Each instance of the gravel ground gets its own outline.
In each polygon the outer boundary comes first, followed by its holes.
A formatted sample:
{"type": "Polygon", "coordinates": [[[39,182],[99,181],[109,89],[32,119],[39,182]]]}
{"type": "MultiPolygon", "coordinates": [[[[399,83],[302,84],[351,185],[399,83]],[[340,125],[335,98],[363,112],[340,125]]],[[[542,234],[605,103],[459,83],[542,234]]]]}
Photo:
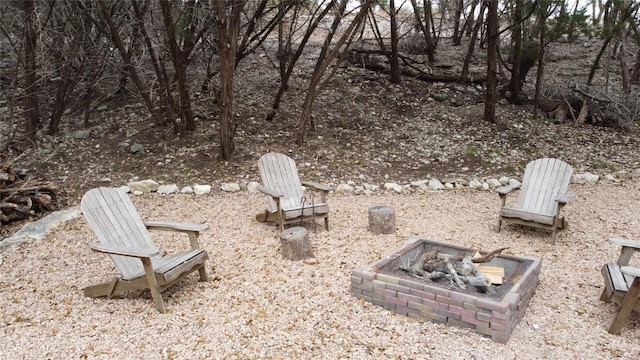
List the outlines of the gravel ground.
{"type": "MultiPolygon", "coordinates": [[[[185,195],[144,195],[133,199],[143,218],[208,223],[211,229],[201,235],[201,244],[211,256],[208,266],[211,281],[200,284],[196,273],[163,293],[168,313],[157,313],[148,291],[135,291],[116,299],[94,299],[83,297],[82,288],[106,280],[117,273],[107,256],[89,251],[87,243],[97,240],[82,217],[60,226],[41,242],[23,245],[4,252],[0,272],[0,359],[69,359],[73,358],[140,359],[197,359],[208,358],[241,359],[373,359],[386,358],[409,359],[603,359],[640,357],[640,318],[634,313],[618,337],[605,332],[615,307],[598,301],[603,285],[599,267],[617,257],[619,249],[605,241],[611,236],[640,239],[640,193],[638,179],[621,184],[571,185],[577,196],[564,210],[570,225],[552,246],[550,232],[507,224],[499,234],[495,232],[499,200],[496,193],[466,190],[404,195],[383,194],[367,195],[332,194],[330,198],[332,231],[328,232],[317,222],[317,232],[310,231],[316,258],[295,262],[283,259],[280,253],[277,227],[258,223],[252,217],[266,206],[266,197],[245,192],[232,194],[218,192],[197,198],[185,195]],[[422,236],[438,241],[483,250],[509,246],[505,253],[543,258],[540,282],[526,314],[504,346],[469,330],[411,319],[359,300],[349,295],[351,269],[374,261],[397,248],[412,236],[422,236]],[[367,208],[384,203],[395,207],[397,231],[394,235],[371,235],[367,230],[367,208]]],[[[170,252],[188,246],[187,238],[178,241],[169,234],[153,233],[158,246],[170,252]]]]}

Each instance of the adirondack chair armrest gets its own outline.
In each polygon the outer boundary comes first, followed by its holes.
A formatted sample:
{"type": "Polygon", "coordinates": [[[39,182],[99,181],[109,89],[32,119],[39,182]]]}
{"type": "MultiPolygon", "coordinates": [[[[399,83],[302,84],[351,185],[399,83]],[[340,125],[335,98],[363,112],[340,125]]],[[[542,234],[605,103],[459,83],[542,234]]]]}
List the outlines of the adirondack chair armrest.
{"type": "Polygon", "coordinates": [[[506,195],[512,191],[518,189],[522,185],[518,184],[514,184],[516,185],[508,185],[496,188],[496,190],[495,191],[502,197],[506,195]]]}
{"type": "Polygon", "coordinates": [[[628,266],[624,266],[620,268],[620,270],[623,274],[628,275],[635,277],[640,277],[640,268],[637,268],[628,266]]]}
{"type": "Polygon", "coordinates": [[[619,238],[615,238],[611,237],[613,238],[609,238],[609,242],[614,245],[616,245],[628,248],[632,248],[635,250],[640,250],[640,241],[636,241],[623,239],[619,238]]]}
{"type": "Polygon", "coordinates": [[[284,197],[284,194],[278,193],[261,185],[259,185],[255,188],[259,191],[273,198],[279,198],[284,197]]]}
{"type": "Polygon", "coordinates": [[[208,230],[209,226],[205,224],[185,223],[153,220],[148,221],[144,221],[144,224],[148,230],[172,231],[177,232],[200,232],[208,230]]]}
{"type": "Polygon", "coordinates": [[[575,193],[571,192],[567,192],[566,194],[555,200],[558,202],[558,203],[564,205],[575,197],[575,193]]]}
{"type": "Polygon", "coordinates": [[[159,254],[161,252],[157,249],[150,249],[127,247],[117,247],[103,244],[95,243],[90,243],[89,245],[92,250],[96,251],[115,255],[119,255],[131,257],[144,258],[150,258],[159,254]]]}
{"type": "Polygon", "coordinates": [[[327,192],[333,190],[333,188],[332,187],[328,185],[310,181],[301,180],[301,184],[313,190],[318,191],[323,191],[327,192]]]}

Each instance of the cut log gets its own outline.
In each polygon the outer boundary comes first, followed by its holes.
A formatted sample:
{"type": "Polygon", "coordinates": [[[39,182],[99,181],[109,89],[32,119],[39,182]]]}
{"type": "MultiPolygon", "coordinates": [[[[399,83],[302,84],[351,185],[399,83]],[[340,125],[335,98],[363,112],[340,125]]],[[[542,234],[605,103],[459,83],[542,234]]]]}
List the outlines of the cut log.
{"type": "Polygon", "coordinates": [[[578,125],[584,125],[586,120],[589,113],[589,106],[587,101],[585,99],[581,108],[579,115],[576,120],[575,124],[578,125]]]}
{"type": "Polygon", "coordinates": [[[477,265],[478,270],[486,276],[491,282],[493,284],[499,285],[503,283],[503,280],[505,275],[505,271],[503,267],[499,267],[483,265],[477,265]]]}
{"type": "Polygon", "coordinates": [[[292,227],[282,232],[280,236],[282,254],[285,258],[296,261],[311,257],[313,254],[312,247],[309,238],[307,229],[303,227],[292,227]]]}
{"type": "Polygon", "coordinates": [[[395,231],[395,213],[393,207],[386,205],[382,205],[378,206],[374,206],[369,208],[368,212],[369,226],[369,230],[374,234],[393,234],[395,231]]]}

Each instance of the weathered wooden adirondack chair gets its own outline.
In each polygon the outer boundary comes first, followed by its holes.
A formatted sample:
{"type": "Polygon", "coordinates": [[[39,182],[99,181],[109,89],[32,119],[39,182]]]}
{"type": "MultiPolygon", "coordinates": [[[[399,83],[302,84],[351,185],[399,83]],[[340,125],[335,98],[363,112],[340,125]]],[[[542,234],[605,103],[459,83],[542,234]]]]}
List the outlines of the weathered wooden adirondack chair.
{"type": "Polygon", "coordinates": [[[90,297],[111,297],[130,290],[149,288],[158,311],[165,313],[161,292],[194,271],[199,271],[200,281],[208,281],[204,263],[208,258],[207,252],[199,247],[197,239],[200,232],[209,229],[207,225],[154,221],[143,222],[127,194],[120,189],[103,187],[89,190],[81,199],[81,209],[87,221],[101,242],[88,244],[93,250],[109,254],[121,275],[105,283],[86,287],[83,294],[90,297]],[[192,250],[172,255],[161,255],[159,250],[154,244],[147,230],[160,230],[187,233],[192,250]]]}
{"type": "Polygon", "coordinates": [[[263,184],[258,186],[258,190],[269,196],[270,208],[256,215],[256,220],[260,222],[274,221],[279,223],[282,232],[285,224],[298,223],[310,217],[319,217],[324,218],[325,228],[329,231],[329,207],[327,203],[327,194],[332,190],[330,186],[313,182],[300,180],[297,168],[294,160],[283,154],[274,152],[270,152],[263,155],[258,162],[258,166],[263,184]],[[303,185],[313,191],[309,197],[305,195],[303,185]],[[319,193],[320,199],[315,197],[315,193],[319,193]]]}
{"type": "Polygon", "coordinates": [[[621,253],[616,263],[608,263],[603,266],[601,271],[604,279],[605,287],[600,298],[604,302],[618,304],[614,318],[608,329],[608,333],[619,335],[622,328],[632,310],[640,314],[640,301],[638,301],[640,296],[640,269],[628,265],[635,251],[640,251],[640,242],[615,238],[610,238],[608,242],[622,247],[621,253]]]}
{"type": "Polygon", "coordinates": [[[531,162],[527,164],[521,186],[505,186],[495,189],[502,201],[497,228],[499,233],[503,219],[519,224],[552,230],[552,239],[555,244],[557,230],[566,228],[566,221],[560,214],[561,210],[576,194],[566,191],[572,175],[572,169],[570,165],[558,159],[548,158],[542,158],[531,162]],[[512,207],[505,206],[507,194],[521,187],[517,204],[512,207]]]}

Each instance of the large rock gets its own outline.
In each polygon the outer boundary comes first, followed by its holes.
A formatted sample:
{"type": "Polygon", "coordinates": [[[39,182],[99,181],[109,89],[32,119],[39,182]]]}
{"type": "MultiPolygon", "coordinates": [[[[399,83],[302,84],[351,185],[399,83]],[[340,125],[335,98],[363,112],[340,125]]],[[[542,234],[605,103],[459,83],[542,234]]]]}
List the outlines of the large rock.
{"type": "Polygon", "coordinates": [[[0,241],[0,252],[11,246],[28,242],[41,241],[45,236],[50,231],[61,223],[71,220],[80,216],[81,212],[79,208],[73,208],[71,209],[53,212],[41,219],[27,224],[10,237],[0,241]]]}

